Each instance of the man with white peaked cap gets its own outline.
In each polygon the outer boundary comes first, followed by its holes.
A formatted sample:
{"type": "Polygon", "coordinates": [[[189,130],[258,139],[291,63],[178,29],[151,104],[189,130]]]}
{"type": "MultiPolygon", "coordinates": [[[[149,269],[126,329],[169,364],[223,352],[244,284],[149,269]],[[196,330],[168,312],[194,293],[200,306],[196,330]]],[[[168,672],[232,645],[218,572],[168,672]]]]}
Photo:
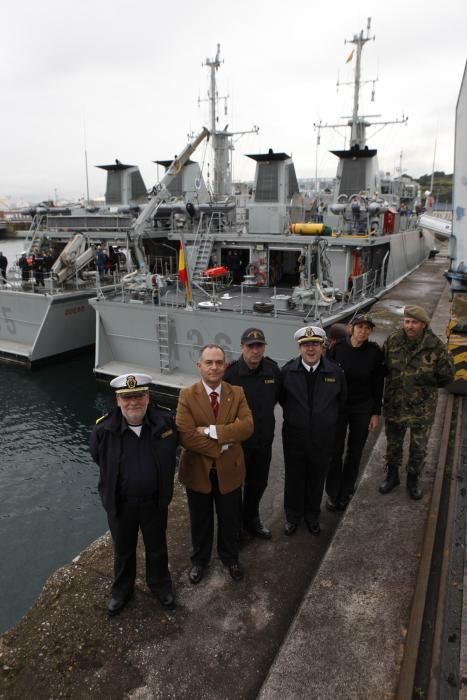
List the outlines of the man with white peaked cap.
{"type": "Polygon", "coordinates": [[[118,615],[132,596],[136,574],[136,551],[139,529],[142,534],[146,555],[146,580],[148,587],[164,608],[172,609],[175,603],[168,563],[166,532],[169,503],[172,498],[176,456],[178,441],[172,412],[150,403],[149,390],[152,379],[149,375],[135,372],[117,377],[109,383],[115,391],[117,407],[98,420],[92,431],[90,447],[93,458],[100,467],[99,493],[106,512],[114,546],[114,576],[111,598],[107,607],[109,616],[118,615]]]}
{"type": "Polygon", "coordinates": [[[285,467],[285,482],[284,503],[286,515],[285,534],[289,536],[294,534],[303,518],[310,534],[320,535],[319,516],[325,478],[333,452],[333,445],[338,418],[346,400],[346,383],[343,371],[324,357],[326,333],[320,326],[310,325],[299,329],[293,336],[298,344],[299,356],[286,364],[282,369],[282,380],[280,402],[283,408],[283,425],[282,432],[285,467]]]}

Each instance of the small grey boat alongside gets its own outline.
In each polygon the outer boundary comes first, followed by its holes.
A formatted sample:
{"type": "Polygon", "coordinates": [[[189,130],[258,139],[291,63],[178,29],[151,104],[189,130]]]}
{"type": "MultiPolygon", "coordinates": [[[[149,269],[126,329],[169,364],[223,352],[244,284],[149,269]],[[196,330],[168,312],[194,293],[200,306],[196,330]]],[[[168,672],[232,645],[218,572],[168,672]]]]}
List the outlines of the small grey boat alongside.
{"type": "Polygon", "coordinates": [[[128,231],[141,206],[147,204],[147,193],[138,168],[115,161],[115,165],[99,166],[107,171],[106,205],[102,206],[86,205],[59,207],[43,204],[26,211],[33,219],[24,244],[24,252],[18,261],[10,261],[6,285],[0,285],[0,360],[28,365],[45,362],[56,356],[77,352],[92,346],[95,341],[94,314],[87,301],[101,288],[110,289],[117,281],[120,270],[126,271],[126,258],[124,252],[128,247],[128,231]],[[96,266],[96,256],[100,246],[111,254],[106,269],[98,270],[96,266]]]}

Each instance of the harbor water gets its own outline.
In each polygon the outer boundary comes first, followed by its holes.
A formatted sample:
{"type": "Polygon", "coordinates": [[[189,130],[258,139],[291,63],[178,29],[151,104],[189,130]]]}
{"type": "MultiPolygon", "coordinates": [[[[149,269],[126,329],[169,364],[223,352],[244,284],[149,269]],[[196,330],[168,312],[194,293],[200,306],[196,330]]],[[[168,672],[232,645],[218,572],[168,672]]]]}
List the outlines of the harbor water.
{"type": "MultiPolygon", "coordinates": [[[[96,382],[92,371],[94,358],[93,353],[82,355],[33,370],[11,365],[0,365],[0,394],[1,398],[0,441],[1,456],[0,467],[0,632],[16,624],[31,606],[49,575],[62,565],[67,563],[92,541],[106,530],[106,519],[97,492],[98,470],[90,456],[88,447],[90,430],[96,419],[112,406],[112,395],[107,387],[96,382]]],[[[0,247],[11,265],[23,248],[24,240],[0,240],[0,247]]]]}

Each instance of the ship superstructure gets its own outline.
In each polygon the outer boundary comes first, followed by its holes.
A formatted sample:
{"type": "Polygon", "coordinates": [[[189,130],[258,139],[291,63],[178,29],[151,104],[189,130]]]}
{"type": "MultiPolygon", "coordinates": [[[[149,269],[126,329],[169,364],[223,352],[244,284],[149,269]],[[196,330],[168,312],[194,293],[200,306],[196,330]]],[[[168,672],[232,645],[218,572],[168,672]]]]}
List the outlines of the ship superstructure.
{"type": "MultiPolygon", "coordinates": [[[[327,327],[367,306],[418,266],[433,250],[433,235],[418,228],[415,213],[417,190],[404,190],[404,208],[393,191],[390,201],[382,195],[375,149],[366,146],[367,119],[358,116],[361,52],[368,38],[361,33],[353,38],[356,48],[354,112],[350,120],[351,138],[349,150],[334,151],[338,158],[336,199],[327,211],[319,210],[311,198],[300,191],[292,158],[286,152],[270,150],[249,155],[256,163],[255,178],[241,218],[237,214],[234,197],[224,189],[229,177],[218,177],[209,204],[193,207],[192,214],[168,220],[167,237],[174,247],[184,250],[189,285],[181,284],[176,274],[150,285],[137,276],[110,293],[100,295],[90,302],[96,311],[96,373],[101,376],[119,374],[130,367],[149,371],[158,386],[176,389],[192,379],[199,349],[207,342],[221,343],[229,356],[236,354],[243,329],[260,324],[269,340],[268,353],[282,364],[296,352],[292,333],[304,323],[316,323],[327,327]]],[[[226,166],[229,134],[225,132],[218,162],[226,166]]],[[[219,64],[219,46],[215,61],[208,62],[213,81],[219,64]]],[[[159,189],[153,211],[166,205],[159,189]]],[[[216,95],[216,86],[211,82],[211,94],[216,95]]]]}

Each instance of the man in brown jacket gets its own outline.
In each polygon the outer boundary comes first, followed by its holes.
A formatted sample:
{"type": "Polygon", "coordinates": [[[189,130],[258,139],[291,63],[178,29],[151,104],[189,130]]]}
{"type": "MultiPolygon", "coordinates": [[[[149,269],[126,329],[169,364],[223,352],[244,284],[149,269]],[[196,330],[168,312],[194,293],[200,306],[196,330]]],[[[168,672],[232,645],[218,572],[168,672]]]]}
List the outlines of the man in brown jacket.
{"type": "Polygon", "coordinates": [[[253,419],[242,388],[228,384],[222,380],[226,366],[224,349],[217,345],[207,345],[201,349],[197,365],[202,380],[180,392],[176,421],[183,450],[180,461],[179,480],[186,487],[190,517],[193,552],[192,557],[192,567],[188,577],[192,584],[200,583],[211,556],[214,532],[214,505],[216,510],[218,522],[217,544],[219,556],[234,580],[238,581],[244,576],[238,557],[238,543],[240,527],[241,486],[245,476],[245,467],[241,443],[253,434],[253,419]]]}

